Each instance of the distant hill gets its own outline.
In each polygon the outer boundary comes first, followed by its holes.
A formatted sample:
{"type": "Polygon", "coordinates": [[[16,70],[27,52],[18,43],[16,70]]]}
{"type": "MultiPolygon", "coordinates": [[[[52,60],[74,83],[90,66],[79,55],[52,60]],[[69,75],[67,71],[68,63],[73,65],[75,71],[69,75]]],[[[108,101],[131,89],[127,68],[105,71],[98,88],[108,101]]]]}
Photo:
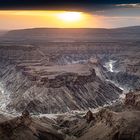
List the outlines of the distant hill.
{"type": "Polygon", "coordinates": [[[92,41],[96,41],[119,40],[123,40],[127,39],[129,40],[134,39],[139,40],[140,32],[140,26],[135,26],[131,27],[128,27],[111,29],[99,28],[35,28],[18,30],[14,30],[10,31],[5,34],[4,38],[16,39],[21,40],[28,40],[53,41],[92,41]]]}
{"type": "Polygon", "coordinates": [[[0,30],[0,36],[3,36],[7,31],[0,30]]]}
{"type": "Polygon", "coordinates": [[[112,31],[125,32],[138,34],[137,33],[139,34],[140,32],[140,26],[132,26],[128,27],[123,27],[119,28],[111,29],[112,31]]]}

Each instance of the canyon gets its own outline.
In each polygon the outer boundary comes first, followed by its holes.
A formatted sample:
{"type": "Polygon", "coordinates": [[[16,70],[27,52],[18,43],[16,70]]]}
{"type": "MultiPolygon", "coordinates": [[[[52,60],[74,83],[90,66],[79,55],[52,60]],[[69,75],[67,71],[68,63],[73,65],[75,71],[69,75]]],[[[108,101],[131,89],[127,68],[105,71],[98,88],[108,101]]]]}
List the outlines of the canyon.
{"type": "MultiPolygon", "coordinates": [[[[33,130],[35,128],[40,131],[40,135],[36,137],[42,137],[47,135],[44,126],[49,126],[48,122],[55,123],[52,121],[59,121],[55,124],[58,129],[53,126],[54,133],[49,134],[50,138],[53,135],[57,135],[54,139],[64,139],[57,131],[61,130],[63,134],[67,134],[70,139],[80,139],[78,140],[90,139],[89,137],[93,131],[98,135],[98,130],[106,128],[106,125],[100,120],[104,120],[104,117],[96,122],[96,129],[94,123],[90,125],[94,127],[94,129],[90,127],[81,116],[88,110],[95,110],[104,107],[112,106],[110,111],[113,116],[113,123],[115,118],[117,118],[115,124],[117,125],[120,120],[120,118],[129,121],[128,114],[133,118],[139,116],[139,111],[134,111],[134,116],[132,115],[134,110],[129,110],[125,109],[115,113],[115,112],[112,108],[123,107],[122,101],[128,92],[132,92],[134,93],[140,90],[140,42],[139,38],[140,32],[140,27],[126,27],[128,28],[108,29],[50,29],[44,28],[17,30],[6,32],[0,38],[0,110],[1,114],[13,115],[10,119],[15,118],[15,116],[19,116],[25,109],[32,115],[38,116],[48,114],[53,114],[58,115],[57,119],[50,119],[46,117],[37,118],[35,117],[33,121],[33,130]],[[76,114],[72,112],[78,112],[78,119],[76,114]],[[81,125],[77,127],[79,120],[81,125]],[[69,126],[71,122],[72,118],[72,126],[69,126]],[[72,130],[72,134],[68,132],[72,130]],[[58,124],[63,125],[58,127],[58,124]],[[64,114],[62,116],[58,114],[64,114]],[[129,112],[124,112],[125,110],[129,112]],[[65,122],[65,117],[67,121],[65,122]],[[67,124],[62,124],[64,122],[67,124]],[[37,126],[42,124],[42,126],[37,126]]],[[[117,126],[113,126],[113,129],[107,128],[109,134],[117,126]]],[[[120,137],[118,132],[116,137],[120,137]]],[[[106,110],[103,114],[106,116],[106,110]]],[[[5,118],[4,120],[9,120],[9,118],[5,118]]],[[[30,139],[36,139],[34,136],[30,139]]],[[[98,116],[94,118],[98,120],[98,116]]],[[[136,122],[140,122],[138,118],[136,122]]],[[[111,137],[107,138],[111,140],[111,137]]],[[[104,138],[99,138],[100,140],[104,138]]]]}

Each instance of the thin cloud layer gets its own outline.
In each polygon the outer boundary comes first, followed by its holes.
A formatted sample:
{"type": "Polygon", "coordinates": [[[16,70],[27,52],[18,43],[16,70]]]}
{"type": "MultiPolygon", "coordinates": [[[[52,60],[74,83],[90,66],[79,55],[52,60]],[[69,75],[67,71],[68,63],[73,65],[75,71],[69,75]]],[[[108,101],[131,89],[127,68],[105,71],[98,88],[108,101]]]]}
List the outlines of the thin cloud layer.
{"type": "Polygon", "coordinates": [[[140,8],[140,3],[134,3],[132,4],[119,4],[115,5],[118,7],[129,8],[140,8]]]}

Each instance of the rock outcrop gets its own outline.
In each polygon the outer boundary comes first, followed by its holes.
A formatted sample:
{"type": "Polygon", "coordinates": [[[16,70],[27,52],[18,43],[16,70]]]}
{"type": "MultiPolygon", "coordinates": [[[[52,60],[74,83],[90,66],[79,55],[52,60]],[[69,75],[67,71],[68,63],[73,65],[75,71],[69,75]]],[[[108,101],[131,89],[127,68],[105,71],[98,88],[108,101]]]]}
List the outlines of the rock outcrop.
{"type": "Polygon", "coordinates": [[[92,112],[89,110],[84,117],[86,119],[87,123],[89,123],[93,120],[95,120],[95,119],[92,112]]]}
{"type": "Polygon", "coordinates": [[[45,126],[47,125],[43,125],[43,123],[35,121],[30,115],[28,111],[24,111],[20,117],[17,117],[0,123],[0,140],[19,140],[23,139],[32,140],[48,140],[46,139],[53,140],[64,140],[64,136],[61,134],[57,132],[57,130],[47,127],[45,126]]]}
{"type": "Polygon", "coordinates": [[[130,92],[126,94],[125,103],[126,106],[128,107],[132,107],[136,109],[139,109],[140,111],[140,91],[135,91],[137,92],[130,92]]]}

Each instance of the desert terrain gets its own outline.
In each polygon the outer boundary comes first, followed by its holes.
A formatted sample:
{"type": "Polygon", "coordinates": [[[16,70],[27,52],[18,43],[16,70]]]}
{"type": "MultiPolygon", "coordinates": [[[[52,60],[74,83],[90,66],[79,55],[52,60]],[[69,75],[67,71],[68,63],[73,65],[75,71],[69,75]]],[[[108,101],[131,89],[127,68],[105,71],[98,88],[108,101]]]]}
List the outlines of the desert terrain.
{"type": "Polygon", "coordinates": [[[140,79],[140,38],[140,29],[139,25],[134,27],[129,27],[113,29],[75,29],[39,28],[16,30],[4,32],[0,37],[0,110],[1,114],[0,133],[0,138],[6,140],[10,137],[15,139],[18,134],[17,140],[24,139],[25,135],[29,135],[30,140],[46,139],[53,140],[71,140],[75,139],[80,140],[122,140],[126,139],[133,140],[139,140],[140,138],[138,131],[140,130],[139,121],[139,101],[140,79]],[[138,96],[138,101],[132,96],[131,100],[137,104],[131,104],[127,103],[128,98],[124,97],[129,93],[138,96]],[[92,110],[90,120],[85,117],[87,110],[92,110]],[[10,129],[8,134],[6,133],[8,128],[10,129]],[[52,114],[53,117],[46,117],[52,114]],[[96,114],[94,110],[98,110],[96,114]],[[99,134],[102,130],[102,135],[99,134]],[[23,128],[25,132],[22,132],[23,128]]]}

